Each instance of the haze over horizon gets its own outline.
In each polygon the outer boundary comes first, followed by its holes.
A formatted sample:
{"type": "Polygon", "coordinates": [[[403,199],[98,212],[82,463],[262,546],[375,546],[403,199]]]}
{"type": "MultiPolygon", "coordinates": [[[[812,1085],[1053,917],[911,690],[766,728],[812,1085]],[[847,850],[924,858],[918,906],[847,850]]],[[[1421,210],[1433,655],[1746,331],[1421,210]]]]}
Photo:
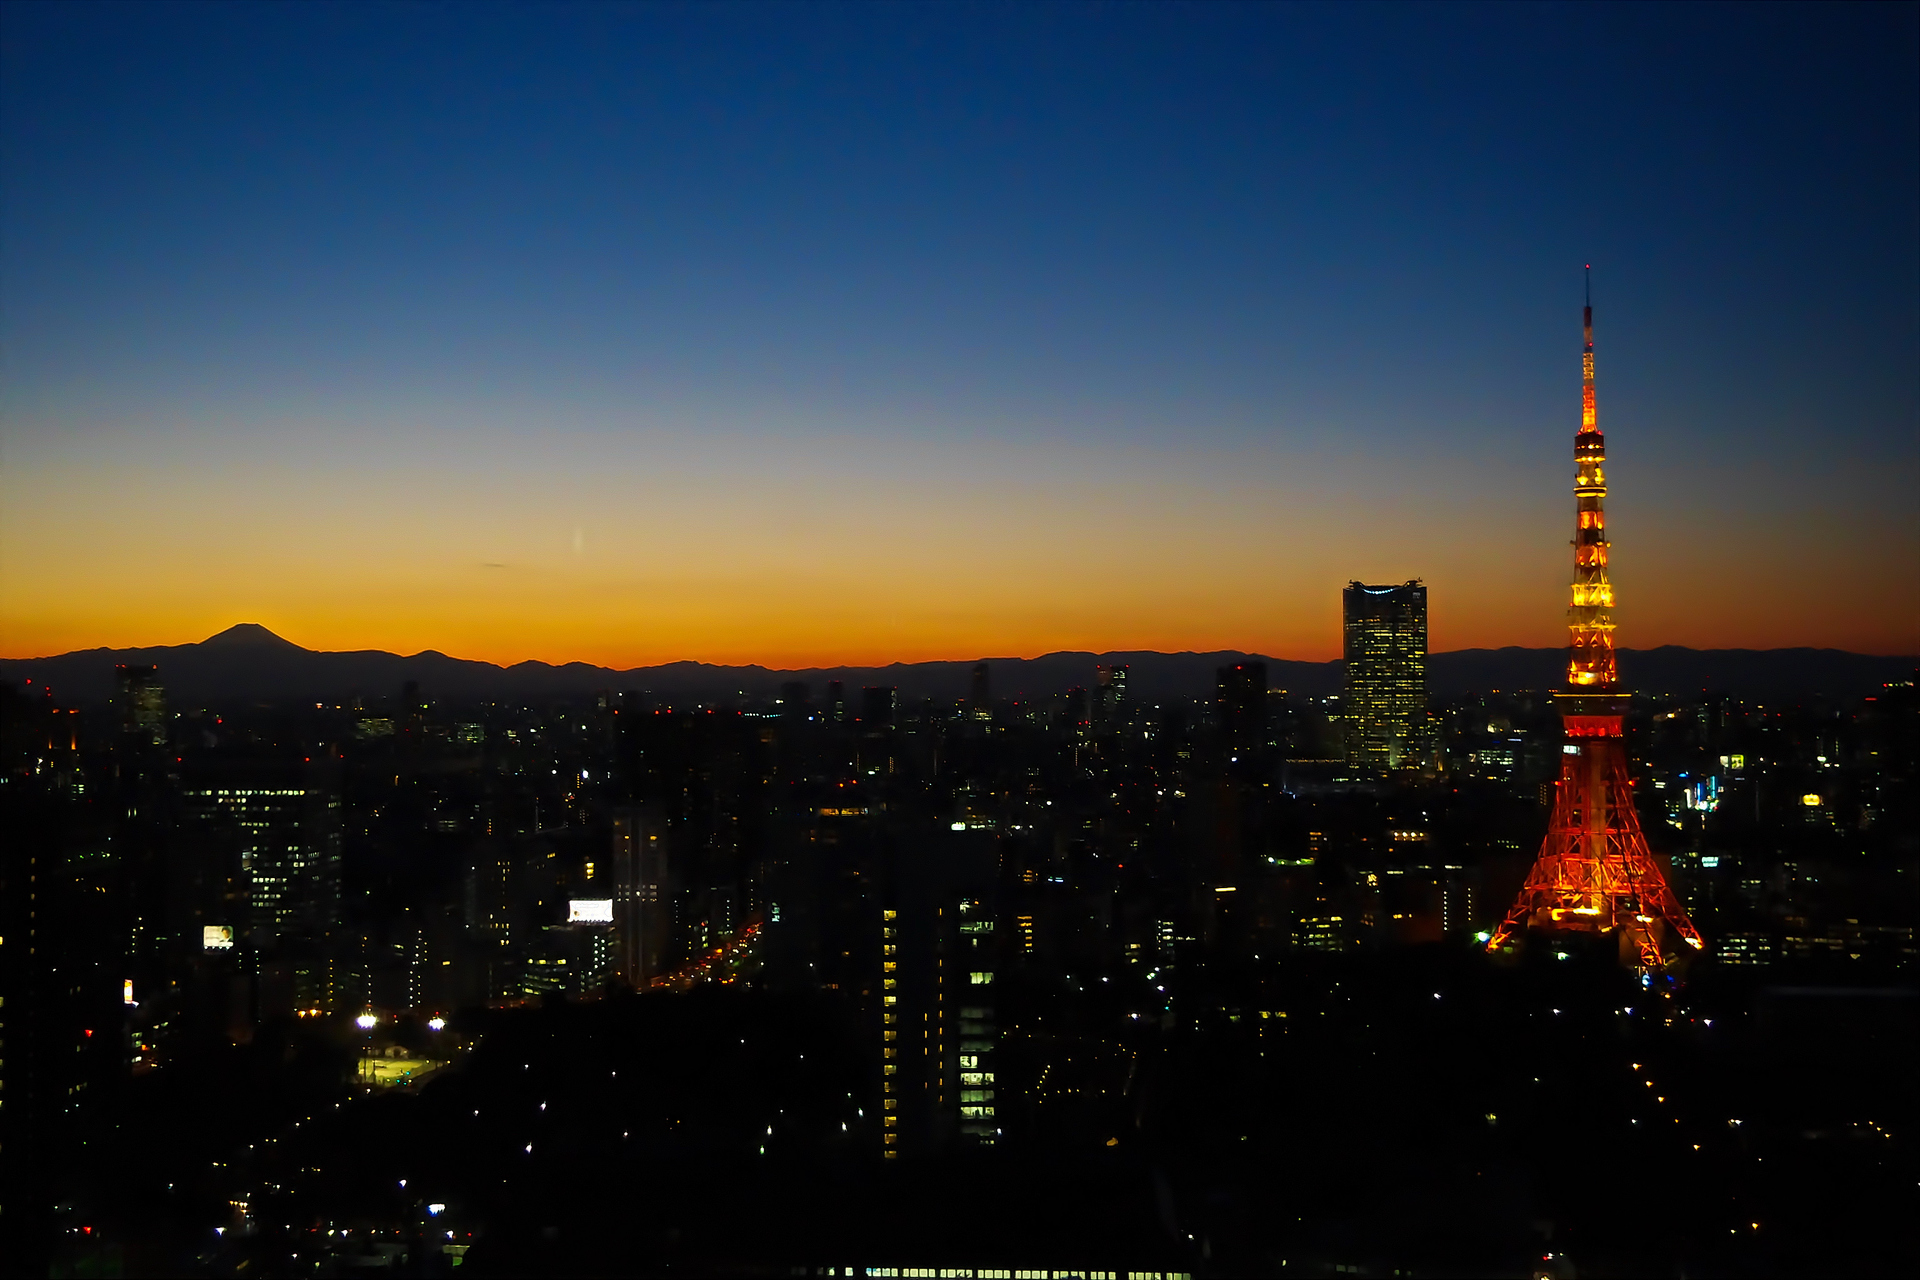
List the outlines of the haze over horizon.
{"type": "MultiPolygon", "coordinates": [[[[1024,662],[1070,654],[1104,655],[1118,653],[1155,654],[1166,657],[1228,652],[1292,662],[1319,663],[1338,659],[1301,658],[1242,648],[1207,650],[1051,650],[1033,653],[993,653],[951,654],[912,659],[888,659],[864,662],[832,661],[778,666],[762,662],[711,663],[699,657],[676,658],[619,667],[609,664],[588,664],[616,670],[690,663],[723,667],[759,667],[773,673],[789,671],[876,668],[898,665],[946,665],[980,662],[1024,662]]],[[[209,646],[239,645],[265,647],[286,646],[318,655],[384,653],[403,659],[433,655],[463,661],[482,661],[507,669],[526,660],[559,667],[586,659],[522,659],[506,662],[472,657],[431,647],[409,652],[383,650],[373,646],[350,646],[340,649],[323,649],[301,643],[259,623],[241,622],[198,640],[134,646],[92,646],[120,651],[209,646]]],[[[1496,652],[1521,646],[1473,646],[1456,650],[1431,650],[1435,655],[1496,652]]],[[[29,662],[66,655],[50,655],[0,656],[0,663],[29,662]]],[[[1852,655],[1910,660],[1915,654],[1852,655]]],[[[1547,646],[1545,651],[1555,651],[1564,646],[1547,646]]],[[[1544,651],[1539,648],[1526,648],[1530,654],[1544,651]]],[[[1826,648],[1823,652],[1851,652],[1826,648]]]]}
{"type": "Polygon", "coordinates": [[[1451,8],[1052,6],[77,7],[12,4],[0,29],[0,279],[0,655],[192,642],[247,620],[308,646],[630,667],[684,659],[785,668],[1078,651],[1229,649],[1321,661],[1339,654],[1339,590],[1349,579],[1428,582],[1433,650],[1564,643],[1582,264],[1591,262],[1621,645],[1920,651],[1920,246],[1920,89],[1911,6],[1747,9],[1451,8]]]}

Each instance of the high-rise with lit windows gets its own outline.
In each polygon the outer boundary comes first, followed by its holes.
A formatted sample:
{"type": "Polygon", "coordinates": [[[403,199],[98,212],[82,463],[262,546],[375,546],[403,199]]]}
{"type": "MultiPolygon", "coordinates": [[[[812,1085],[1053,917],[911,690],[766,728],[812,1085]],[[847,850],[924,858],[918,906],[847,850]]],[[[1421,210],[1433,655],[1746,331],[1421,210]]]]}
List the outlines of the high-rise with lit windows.
{"type": "Polygon", "coordinates": [[[231,765],[196,771],[179,792],[184,814],[196,827],[228,829],[237,838],[240,868],[247,895],[247,921],[223,922],[248,926],[265,937],[296,929],[321,934],[337,926],[341,917],[340,879],[342,840],[341,801],[337,761],[317,760],[285,765],[231,765]]]}
{"type": "Polygon", "coordinates": [[[997,920],[991,896],[998,854],[990,836],[940,836],[910,853],[898,850],[889,869],[880,929],[880,1095],[883,1154],[887,1159],[954,1148],[996,1145],[1001,1133],[997,1092],[997,920]]]}
{"type": "Polygon", "coordinates": [[[1426,737],[1427,591],[1418,579],[1401,584],[1373,585],[1352,581],[1343,593],[1345,682],[1344,711],[1348,724],[1349,760],[1357,767],[1382,774],[1418,767],[1426,737]]]}
{"type": "Polygon", "coordinates": [[[1126,664],[1099,665],[1096,669],[1097,684],[1094,717],[1097,726],[1108,727],[1118,724],[1124,712],[1130,669],[1126,664]]]}
{"type": "Polygon", "coordinates": [[[121,665],[115,667],[115,695],[116,709],[122,734],[152,745],[160,745],[166,741],[167,724],[164,688],[154,665],[121,665]]]}
{"type": "Polygon", "coordinates": [[[671,894],[667,882],[669,863],[663,822],[643,808],[633,807],[617,812],[614,819],[611,896],[613,903],[614,963],[621,981],[637,990],[667,969],[671,924],[671,894]]]}

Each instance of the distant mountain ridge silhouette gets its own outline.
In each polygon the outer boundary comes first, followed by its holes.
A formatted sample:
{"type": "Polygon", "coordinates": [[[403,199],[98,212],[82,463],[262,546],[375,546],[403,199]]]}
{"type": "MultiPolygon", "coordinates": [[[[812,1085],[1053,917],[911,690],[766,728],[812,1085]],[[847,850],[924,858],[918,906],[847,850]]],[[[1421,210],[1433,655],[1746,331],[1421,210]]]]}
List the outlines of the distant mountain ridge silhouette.
{"type": "MultiPolygon", "coordinates": [[[[376,699],[396,694],[407,681],[416,681],[424,698],[448,701],[567,698],[603,691],[646,691],[664,700],[767,698],[786,680],[807,681],[818,699],[829,680],[842,680],[850,690],[869,684],[895,684],[904,697],[966,697],[975,661],[989,661],[996,698],[1043,697],[1075,686],[1092,687],[1098,663],[1127,663],[1133,696],[1146,700],[1210,698],[1216,667],[1249,659],[1267,662],[1270,686],[1316,697],[1339,692],[1344,675],[1341,661],[1305,662],[1234,651],[1163,653],[1153,651],[1057,652],[1034,658],[997,658],[786,670],[685,661],[621,670],[577,662],[557,665],[531,661],[504,666],[427,651],[405,656],[377,650],[314,652],[258,624],[244,622],[198,643],[127,649],[98,648],[33,659],[0,659],[0,679],[20,688],[50,689],[61,702],[101,702],[112,694],[115,664],[153,664],[175,707],[251,699],[270,701],[376,699]]],[[[1920,658],[1856,654],[1834,649],[1703,650],[1668,646],[1620,653],[1623,682],[1637,691],[1671,693],[1711,691],[1746,697],[1858,696],[1885,682],[1910,678],[1920,658]]],[[[1564,671],[1565,650],[1506,647],[1429,654],[1429,688],[1436,694],[1556,687],[1564,671]]]]}

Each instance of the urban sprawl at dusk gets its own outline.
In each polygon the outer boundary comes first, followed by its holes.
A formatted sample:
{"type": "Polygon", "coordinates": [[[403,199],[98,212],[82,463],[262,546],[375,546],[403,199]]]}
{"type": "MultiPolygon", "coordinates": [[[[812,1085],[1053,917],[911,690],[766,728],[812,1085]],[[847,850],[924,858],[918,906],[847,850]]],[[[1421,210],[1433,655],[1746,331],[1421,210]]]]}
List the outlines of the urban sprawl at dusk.
{"type": "Polygon", "coordinates": [[[0,18],[0,346],[0,1273],[10,1276],[854,1276],[1072,1280],[1221,1277],[1760,1277],[1913,1275],[1920,1003],[1920,486],[1918,4],[1860,7],[284,6],[12,5],[0,18]]]}

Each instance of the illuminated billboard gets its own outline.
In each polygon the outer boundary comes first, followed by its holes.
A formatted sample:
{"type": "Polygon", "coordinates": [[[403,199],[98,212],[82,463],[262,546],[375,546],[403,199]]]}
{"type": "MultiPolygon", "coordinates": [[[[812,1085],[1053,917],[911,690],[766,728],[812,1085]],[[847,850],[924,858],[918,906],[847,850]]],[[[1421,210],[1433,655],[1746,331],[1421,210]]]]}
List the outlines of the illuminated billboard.
{"type": "Polygon", "coordinates": [[[611,923],[613,919],[613,903],[611,899],[595,899],[591,900],[570,900],[568,919],[570,923],[611,923]]]}
{"type": "Polygon", "coordinates": [[[234,945],[234,930],[232,926],[224,925],[205,925],[203,929],[203,949],[208,951],[223,950],[231,950],[234,945]]]}

